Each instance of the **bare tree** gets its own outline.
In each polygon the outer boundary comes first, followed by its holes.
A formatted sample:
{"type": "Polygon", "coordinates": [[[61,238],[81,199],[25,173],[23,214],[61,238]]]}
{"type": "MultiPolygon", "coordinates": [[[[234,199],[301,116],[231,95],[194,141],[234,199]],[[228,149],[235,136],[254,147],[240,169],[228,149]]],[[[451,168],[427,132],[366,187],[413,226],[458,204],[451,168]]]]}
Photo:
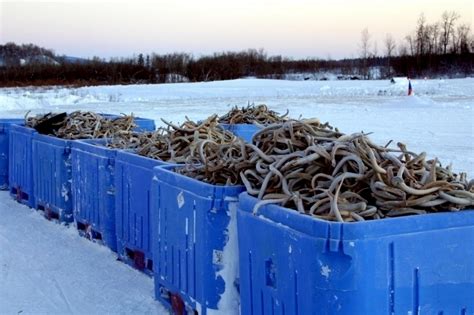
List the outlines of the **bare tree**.
{"type": "Polygon", "coordinates": [[[428,54],[439,54],[440,51],[439,46],[440,27],[439,23],[434,23],[430,25],[429,24],[426,28],[426,32],[428,41],[428,54]]]}
{"type": "Polygon", "coordinates": [[[469,48],[470,25],[466,24],[462,24],[457,27],[456,36],[457,41],[456,46],[456,51],[457,51],[462,54],[465,53],[469,53],[470,49],[469,48]]]}
{"type": "Polygon", "coordinates": [[[396,45],[395,41],[393,37],[390,33],[387,33],[385,39],[384,44],[385,42],[385,53],[388,58],[391,58],[394,54],[396,46],[396,45]]]}
{"type": "Polygon", "coordinates": [[[425,50],[426,44],[425,46],[426,40],[426,21],[425,17],[423,13],[421,13],[419,17],[417,26],[415,34],[416,47],[416,51],[418,55],[422,55],[425,54],[425,50]]]}
{"type": "Polygon", "coordinates": [[[368,59],[370,55],[370,37],[371,37],[368,31],[368,28],[364,28],[361,33],[360,53],[360,57],[362,61],[361,74],[367,79],[369,78],[368,67],[368,59]]]}
{"type": "Polygon", "coordinates": [[[415,42],[412,36],[411,35],[407,35],[405,38],[405,40],[407,41],[409,48],[409,52],[411,56],[415,55],[416,51],[415,42]]]}
{"type": "Polygon", "coordinates": [[[405,56],[409,55],[408,48],[405,42],[401,41],[400,42],[398,45],[398,55],[401,56],[405,56]]]}
{"type": "Polygon", "coordinates": [[[385,53],[387,57],[387,75],[390,76],[391,76],[391,57],[393,56],[396,46],[395,41],[393,37],[390,33],[387,33],[384,41],[385,47],[385,53]]]}
{"type": "Polygon", "coordinates": [[[447,48],[449,44],[449,41],[452,36],[454,32],[454,25],[456,21],[460,16],[457,12],[453,11],[449,12],[448,11],[444,11],[442,15],[441,26],[441,44],[443,48],[443,54],[447,54],[447,48]]]}
{"type": "Polygon", "coordinates": [[[368,28],[365,28],[361,33],[360,55],[361,57],[362,58],[368,58],[370,53],[370,37],[371,37],[368,31],[368,28]]]}

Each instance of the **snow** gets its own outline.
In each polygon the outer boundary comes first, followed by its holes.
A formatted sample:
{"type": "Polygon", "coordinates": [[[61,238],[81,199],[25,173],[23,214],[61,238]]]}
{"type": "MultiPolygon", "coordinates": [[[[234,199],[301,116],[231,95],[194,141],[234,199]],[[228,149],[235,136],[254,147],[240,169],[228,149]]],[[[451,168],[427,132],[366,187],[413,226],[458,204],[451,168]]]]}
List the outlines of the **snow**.
{"type": "Polygon", "coordinates": [[[236,259],[239,255],[238,249],[237,226],[237,218],[238,198],[225,198],[228,203],[228,214],[230,218],[228,226],[226,230],[227,242],[222,252],[222,268],[216,274],[216,278],[220,277],[224,280],[225,286],[224,292],[221,295],[217,306],[217,310],[208,309],[207,312],[210,315],[225,314],[231,315],[233,314],[238,315],[239,313],[240,298],[236,288],[235,283],[238,278],[239,272],[239,266],[236,259]]]}
{"type": "Polygon", "coordinates": [[[348,133],[364,131],[374,133],[370,136],[381,145],[391,140],[405,143],[411,151],[419,152],[426,151],[431,158],[436,157],[445,165],[452,163],[455,171],[466,171],[471,175],[474,170],[473,138],[474,128],[474,78],[445,80],[412,80],[415,96],[407,97],[407,80],[398,80],[393,84],[388,80],[358,81],[296,81],[245,79],[213,82],[148,85],[106,86],[75,88],[56,87],[46,88],[8,88],[0,89],[1,116],[6,118],[23,116],[29,109],[34,113],[53,111],[92,110],[118,114],[132,112],[136,115],[155,119],[158,125],[163,125],[162,118],[175,122],[182,122],[185,115],[194,120],[202,120],[212,113],[223,114],[235,105],[244,106],[250,103],[265,103],[272,109],[283,113],[288,109],[291,117],[317,117],[324,122],[328,121],[342,131],[348,133]]]}
{"type": "Polygon", "coordinates": [[[68,227],[47,221],[37,212],[12,200],[6,191],[0,194],[0,314],[150,314],[168,314],[164,307],[153,299],[153,280],[147,276],[116,260],[116,255],[104,246],[100,246],[80,237],[74,227],[68,227]]]}
{"type": "Polygon", "coordinates": [[[321,267],[321,272],[320,270],[321,275],[325,277],[327,279],[329,278],[330,274],[331,270],[332,271],[329,267],[330,266],[324,265],[322,266],[321,267]]]}
{"type": "MultiPolygon", "coordinates": [[[[22,117],[29,109],[34,113],[58,111],[91,110],[116,114],[133,112],[135,115],[155,119],[158,125],[163,125],[162,118],[175,122],[183,122],[185,115],[194,120],[202,120],[213,113],[224,114],[234,105],[245,106],[249,103],[266,104],[272,109],[283,113],[288,109],[291,117],[317,117],[323,122],[328,121],[345,133],[368,131],[376,143],[385,144],[390,140],[405,143],[409,150],[416,152],[426,151],[430,158],[438,157],[443,165],[453,164],[453,170],[468,172],[470,179],[474,171],[474,78],[446,80],[411,80],[415,96],[407,96],[407,80],[398,80],[393,85],[389,80],[369,81],[287,81],[248,79],[203,83],[186,83],[151,85],[108,86],[73,88],[60,87],[38,88],[0,88],[0,118],[22,117]]],[[[46,221],[33,211],[10,200],[7,193],[0,191],[0,313],[122,313],[165,313],[164,308],[153,299],[153,284],[151,279],[115,260],[115,255],[106,248],[80,238],[74,228],[69,228],[46,221]]]]}

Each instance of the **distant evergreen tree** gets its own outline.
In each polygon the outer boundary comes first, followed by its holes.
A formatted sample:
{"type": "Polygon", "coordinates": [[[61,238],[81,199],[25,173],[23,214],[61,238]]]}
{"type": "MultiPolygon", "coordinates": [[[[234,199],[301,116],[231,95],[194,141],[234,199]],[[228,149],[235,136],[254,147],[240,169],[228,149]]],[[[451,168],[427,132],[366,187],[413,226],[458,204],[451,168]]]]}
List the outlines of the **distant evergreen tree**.
{"type": "Polygon", "coordinates": [[[142,53],[141,52],[138,56],[138,60],[137,62],[139,66],[144,66],[144,57],[142,53]]]}
{"type": "Polygon", "coordinates": [[[150,58],[151,57],[147,54],[146,56],[145,67],[148,69],[151,67],[150,58]]]}

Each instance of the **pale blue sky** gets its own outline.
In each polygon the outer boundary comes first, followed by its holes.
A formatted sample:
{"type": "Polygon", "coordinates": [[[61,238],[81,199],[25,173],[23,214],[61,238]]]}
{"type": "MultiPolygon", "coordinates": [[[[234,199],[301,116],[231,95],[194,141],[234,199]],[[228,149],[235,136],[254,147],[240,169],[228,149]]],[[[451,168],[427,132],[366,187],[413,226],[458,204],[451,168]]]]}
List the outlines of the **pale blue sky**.
{"type": "Polygon", "coordinates": [[[84,57],[98,56],[102,57],[127,56],[137,53],[186,51],[197,55],[227,50],[238,50],[250,48],[263,48],[270,54],[281,54],[293,57],[303,57],[340,58],[357,56],[361,30],[367,26],[373,39],[377,41],[378,51],[383,52],[383,39],[386,33],[391,33],[398,41],[414,29],[420,12],[424,12],[429,23],[438,20],[444,10],[455,10],[461,14],[462,22],[472,24],[474,5],[472,0],[394,0],[390,1],[374,0],[345,1],[339,0],[313,1],[306,0],[226,1],[207,0],[199,1],[170,0],[144,1],[10,1],[0,0],[0,42],[34,43],[45,47],[54,49],[56,53],[84,57]]]}

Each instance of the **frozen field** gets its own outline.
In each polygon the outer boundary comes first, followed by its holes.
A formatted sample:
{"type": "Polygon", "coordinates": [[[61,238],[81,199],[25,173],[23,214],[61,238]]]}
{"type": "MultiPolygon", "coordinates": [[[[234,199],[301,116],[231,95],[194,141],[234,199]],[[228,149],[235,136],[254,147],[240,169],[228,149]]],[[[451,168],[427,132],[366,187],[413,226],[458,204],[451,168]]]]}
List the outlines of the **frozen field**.
{"type": "Polygon", "coordinates": [[[107,248],[93,243],[79,236],[73,227],[69,228],[46,220],[37,212],[10,199],[7,192],[0,192],[0,314],[168,314],[162,305],[153,299],[153,283],[152,279],[116,260],[116,256],[107,248]]]}
{"type": "MultiPolygon", "coordinates": [[[[374,133],[370,136],[381,145],[391,140],[404,143],[414,152],[426,151],[430,157],[438,157],[443,165],[452,164],[455,172],[468,172],[470,179],[474,173],[474,78],[454,80],[426,80],[412,81],[416,96],[406,97],[407,81],[392,84],[387,81],[280,81],[247,79],[206,83],[91,87],[73,89],[63,88],[0,89],[0,118],[22,117],[29,109],[34,113],[57,111],[90,110],[113,113],[129,113],[155,119],[158,125],[162,125],[161,117],[174,122],[182,122],[185,115],[194,120],[202,119],[213,113],[223,114],[235,105],[244,106],[250,103],[265,103],[272,109],[283,113],[288,109],[291,117],[317,117],[323,122],[328,121],[345,133],[364,131],[374,133]]],[[[75,230],[48,222],[33,211],[10,200],[4,191],[0,195],[0,314],[65,313],[125,313],[130,314],[163,313],[164,309],[153,298],[153,284],[151,279],[114,260],[113,253],[78,237],[75,230]]]]}
{"type": "Polygon", "coordinates": [[[114,113],[129,113],[155,119],[159,125],[161,117],[174,122],[182,122],[185,115],[194,120],[202,119],[213,113],[223,114],[235,105],[243,106],[252,103],[265,103],[272,109],[283,113],[288,109],[291,117],[317,117],[323,122],[328,121],[345,133],[364,131],[373,132],[372,137],[382,145],[391,140],[403,142],[414,152],[426,151],[432,157],[436,156],[445,164],[453,163],[454,170],[474,173],[474,77],[469,79],[412,81],[416,96],[407,97],[407,81],[391,84],[388,80],[380,81],[286,81],[246,79],[206,83],[88,87],[75,89],[64,88],[0,89],[0,116],[5,117],[22,117],[29,109],[34,113],[53,111],[91,110],[114,113]]]}

